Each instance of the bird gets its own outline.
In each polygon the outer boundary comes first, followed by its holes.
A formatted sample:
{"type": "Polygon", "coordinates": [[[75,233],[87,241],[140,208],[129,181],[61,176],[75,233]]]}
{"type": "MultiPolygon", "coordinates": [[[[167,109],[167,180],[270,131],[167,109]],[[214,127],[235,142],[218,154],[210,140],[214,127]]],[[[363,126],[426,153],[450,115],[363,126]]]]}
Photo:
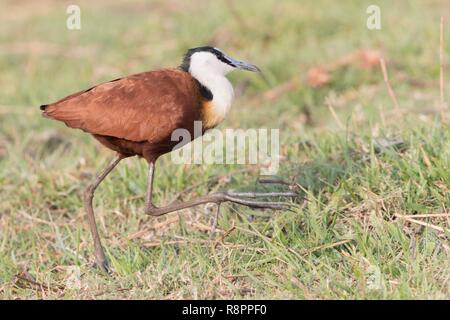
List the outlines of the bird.
{"type": "Polygon", "coordinates": [[[161,155],[171,152],[178,142],[171,139],[173,130],[182,129],[188,130],[193,135],[195,121],[201,121],[202,133],[219,125],[225,118],[229,111],[234,98],[233,86],[225,75],[236,69],[259,73],[262,71],[255,65],[232,58],[220,49],[208,45],[187,50],[179,66],[137,73],[93,86],[85,90],[74,93],[53,103],[39,106],[44,117],[62,122],[68,127],[82,130],[90,134],[103,145],[116,153],[108,165],[96,175],[83,194],[83,200],[89,226],[94,243],[95,265],[102,270],[109,272],[109,265],[103,249],[96,223],[93,206],[94,192],[107,175],[125,158],[136,156],[146,159],[148,165],[147,186],[145,198],[145,213],[152,216],[159,216],[175,211],[207,203],[216,203],[219,207],[222,202],[231,202],[253,208],[284,209],[287,202],[257,201],[258,197],[296,197],[295,192],[217,192],[182,202],[159,207],[155,205],[152,197],[155,163],[161,155]]]}

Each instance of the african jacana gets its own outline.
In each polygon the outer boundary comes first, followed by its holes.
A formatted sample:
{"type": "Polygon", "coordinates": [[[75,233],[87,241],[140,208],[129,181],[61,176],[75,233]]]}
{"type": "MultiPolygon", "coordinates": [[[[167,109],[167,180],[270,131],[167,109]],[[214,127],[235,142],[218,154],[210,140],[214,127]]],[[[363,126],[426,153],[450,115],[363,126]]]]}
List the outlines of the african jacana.
{"type": "Polygon", "coordinates": [[[250,192],[243,193],[227,192],[214,193],[181,203],[174,203],[164,207],[155,207],[152,201],[152,190],[155,161],[162,155],[171,151],[178,141],[171,141],[171,135],[174,130],[181,128],[188,130],[193,135],[194,121],[202,121],[203,132],[222,122],[230,108],[234,96],[233,87],[224,75],[236,68],[260,73],[259,68],[254,65],[233,59],[217,48],[206,46],[187,50],[181,65],[177,68],[170,68],[140,73],[110,81],[70,95],[54,103],[40,106],[44,116],[64,122],[68,127],[81,129],[91,134],[103,145],[117,152],[116,156],[104,170],[99,173],[84,193],[84,203],[95,247],[96,265],[107,271],[107,263],[97,229],[92,204],[94,192],[98,186],[122,159],[136,155],[145,158],[148,163],[148,182],[145,203],[145,213],[154,216],[158,216],[181,209],[211,202],[219,204],[228,201],[254,208],[264,208],[279,209],[284,207],[284,202],[267,202],[251,200],[258,197],[281,196],[294,197],[296,193],[288,192],[254,193],[250,192]]]}

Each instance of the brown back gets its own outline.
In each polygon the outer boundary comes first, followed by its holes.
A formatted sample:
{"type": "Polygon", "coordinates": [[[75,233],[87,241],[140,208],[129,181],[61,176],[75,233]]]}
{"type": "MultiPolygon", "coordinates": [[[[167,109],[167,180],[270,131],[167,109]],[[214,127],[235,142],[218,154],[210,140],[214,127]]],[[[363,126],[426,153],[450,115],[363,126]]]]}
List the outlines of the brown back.
{"type": "Polygon", "coordinates": [[[96,86],[87,90],[78,92],[45,107],[44,115],[63,122],[68,126],[81,129],[92,134],[114,137],[138,142],[147,141],[151,143],[159,143],[170,138],[172,131],[178,128],[185,128],[191,130],[194,120],[201,120],[201,99],[197,82],[188,73],[178,69],[164,69],[132,75],[96,86]]]}

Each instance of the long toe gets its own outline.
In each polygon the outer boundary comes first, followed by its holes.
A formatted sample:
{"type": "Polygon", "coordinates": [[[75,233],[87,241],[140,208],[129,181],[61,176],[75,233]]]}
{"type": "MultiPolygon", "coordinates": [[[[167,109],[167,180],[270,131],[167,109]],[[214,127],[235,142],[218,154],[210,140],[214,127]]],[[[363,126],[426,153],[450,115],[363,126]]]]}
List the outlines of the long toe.
{"type": "Polygon", "coordinates": [[[287,202],[283,202],[263,201],[258,201],[250,200],[245,198],[237,197],[229,197],[228,200],[233,202],[253,208],[260,208],[277,209],[275,210],[281,209],[285,209],[289,208],[292,204],[287,202]]]}
{"type": "Polygon", "coordinates": [[[240,192],[228,191],[227,194],[232,197],[256,198],[261,197],[285,197],[294,198],[299,196],[299,194],[295,192],[240,192]]]}

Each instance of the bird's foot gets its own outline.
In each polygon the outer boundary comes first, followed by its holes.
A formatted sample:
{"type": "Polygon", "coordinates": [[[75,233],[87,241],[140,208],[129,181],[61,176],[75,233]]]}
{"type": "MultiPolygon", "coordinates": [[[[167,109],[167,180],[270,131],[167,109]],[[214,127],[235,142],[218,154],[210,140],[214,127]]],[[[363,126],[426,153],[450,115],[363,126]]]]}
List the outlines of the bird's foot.
{"type": "Polygon", "coordinates": [[[111,269],[109,265],[108,261],[104,255],[102,257],[96,256],[95,263],[94,261],[91,265],[93,269],[94,268],[101,271],[102,272],[107,274],[111,274],[111,269]]]}
{"type": "MultiPolygon", "coordinates": [[[[228,191],[222,193],[225,200],[224,201],[234,202],[235,203],[246,206],[253,209],[260,209],[283,210],[289,210],[294,204],[289,202],[273,201],[259,201],[253,200],[257,198],[278,197],[297,198],[298,194],[294,192],[240,192],[228,191]]],[[[212,221],[211,228],[210,237],[211,241],[214,237],[218,222],[218,217],[220,213],[220,202],[218,202],[216,211],[212,221]]]]}
{"type": "MultiPolygon", "coordinates": [[[[289,198],[297,198],[300,194],[291,191],[287,192],[237,192],[231,190],[223,192],[217,192],[179,203],[173,203],[163,207],[157,207],[152,204],[151,200],[147,201],[146,204],[145,213],[154,216],[160,216],[172,212],[208,203],[215,203],[218,205],[225,202],[230,202],[256,209],[288,210],[294,205],[292,202],[270,201],[265,201],[255,200],[259,198],[284,197],[289,198]]],[[[268,183],[289,185],[289,189],[293,189],[292,185],[279,179],[276,180],[273,179],[269,180],[261,180],[260,183],[268,183]]]]}

